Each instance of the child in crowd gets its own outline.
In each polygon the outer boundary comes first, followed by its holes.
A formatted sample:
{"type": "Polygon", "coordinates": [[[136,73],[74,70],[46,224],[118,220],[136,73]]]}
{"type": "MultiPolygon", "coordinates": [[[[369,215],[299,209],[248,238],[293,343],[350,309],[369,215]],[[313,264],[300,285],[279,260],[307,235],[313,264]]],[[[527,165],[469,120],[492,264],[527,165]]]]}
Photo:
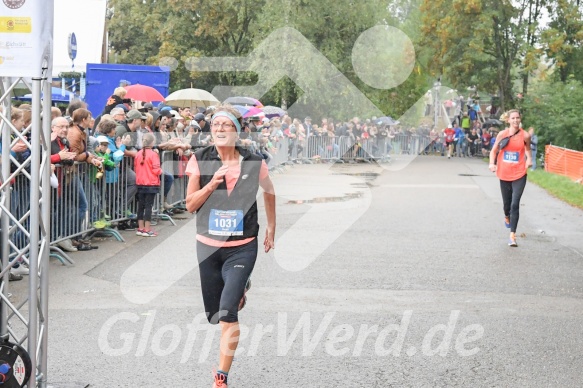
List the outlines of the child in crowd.
{"type": "MultiPolygon", "coordinates": [[[[106,171],[111,171],[115,169],[116,164],[110,155],[111,151],[109,148],[109,139],[105,136],[101,135],[96,138],[96,145],[94,150],[94,154],[102,159],[102,163],[101,166],[97,166],[91,165],[89,177],[93,188],[91,191],[90,206],[89,205],[91,222],[96,222],[99,218],[99,211],[102,207],[101,198],[102,188],[102,184],[98,184],[99,180],[103,177],[106,171]]],[[[105,208],[101,210],[105,212],[105,208]]]]}
{"type": "Polygon", "coordinates": [[[136,233],[138,236],[149,237],[156,237],[157,233],[150,229],[153,203],[156,196],[159,192],[160,184],[160,176],[163,172],[160,165],[160,157],[152,148],[155,144],[155,136],[151,133],[145,133],[142,139],[143,149],[138,152],[134,158],[134,165],[136,177],[136,184],[138,188],[138,208],[137,212],[138,226],[136,233]]]}

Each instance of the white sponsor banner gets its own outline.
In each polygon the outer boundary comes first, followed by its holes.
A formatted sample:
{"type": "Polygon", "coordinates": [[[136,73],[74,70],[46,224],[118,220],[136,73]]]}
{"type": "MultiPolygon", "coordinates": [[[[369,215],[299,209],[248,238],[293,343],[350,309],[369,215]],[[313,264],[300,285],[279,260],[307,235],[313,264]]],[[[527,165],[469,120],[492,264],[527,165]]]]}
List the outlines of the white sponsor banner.
{"type": "Polygon", "coordinates": [[[0,76],[13,77],[38,77],[42,75],[42,69],[47,68],[47,74],[51,76],[52,65],[53,18],[54,12],[54,0],[0,0],[0,76]]]}

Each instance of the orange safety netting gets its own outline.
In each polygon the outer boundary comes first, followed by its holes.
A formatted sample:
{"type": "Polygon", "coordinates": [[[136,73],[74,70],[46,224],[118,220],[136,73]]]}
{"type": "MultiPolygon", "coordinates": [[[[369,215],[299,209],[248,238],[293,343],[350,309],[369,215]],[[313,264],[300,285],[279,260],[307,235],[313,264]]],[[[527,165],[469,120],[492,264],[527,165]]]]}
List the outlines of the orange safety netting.
{"type": "Polygon", "coordinates": [[[545,171],[569,177],[575,180],[579,180],[583,178],[583,152],[576,151],[551,145],[547,145],[545,148],[545,171]]]}

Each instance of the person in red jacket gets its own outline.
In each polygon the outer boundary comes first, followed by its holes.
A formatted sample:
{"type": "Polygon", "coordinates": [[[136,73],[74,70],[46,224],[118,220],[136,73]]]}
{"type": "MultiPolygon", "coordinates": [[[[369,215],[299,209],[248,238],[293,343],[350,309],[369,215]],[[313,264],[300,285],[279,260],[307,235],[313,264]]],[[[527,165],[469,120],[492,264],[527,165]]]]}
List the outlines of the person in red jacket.
{"type": "Polygon", "coordinates": [[[138,207],[137,211],[138,227],[136,235],[146,237],[156,237],[157,233],[150,229],[150,224],[153,204],[156,196],[159,192],[160,184],[160,176],[163,172],[160,165],[160,157],[152,148],[155,144],[155,139],[154,135],[150,133],[143,134],[142,143],[143,146],[141,151],[137,152],[134,158],[134,166],[136,177],[136,184],[138,188],[138,207]]]}
{"type": "Polygon", "coordinates": [[[63,117],[54,118],[51,123],[52,136],[51,147],[51,155],[50,160],[52,164],[61,164],[65,161],[71,161],[68,163],[64,162],[67,164],[72,165],[77,154],[75,152],[69,151],[69,145],[67,137],[68,134],[69,124],[68,120],[63,117]]]}
{"type": "Polygon", "coordinates": [[[453,154],[454,148],[454,137],[456,132],[452,127],[450,124],[446,129],[443,130],[445,147],[447,150],[447,156],[449,160],[452,154],[453,154]]]}

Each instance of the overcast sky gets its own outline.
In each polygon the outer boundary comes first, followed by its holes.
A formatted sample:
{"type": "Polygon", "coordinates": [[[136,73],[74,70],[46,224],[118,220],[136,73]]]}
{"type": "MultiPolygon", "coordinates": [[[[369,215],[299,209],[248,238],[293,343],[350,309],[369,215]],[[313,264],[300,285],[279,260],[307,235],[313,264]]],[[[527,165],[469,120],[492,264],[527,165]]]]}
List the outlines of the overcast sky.
{"type": "Polygon", "coordinates": [[[86,63],[100,63],[103,40],[106,0],[54,0],[55,7],[53,76],[57,76],[62,71],[72,71],[72,63],[68,54],[68,35],[74,31],[77,41],[77,56],[74,62],[74,71],[85,71],[86,63]]]}

